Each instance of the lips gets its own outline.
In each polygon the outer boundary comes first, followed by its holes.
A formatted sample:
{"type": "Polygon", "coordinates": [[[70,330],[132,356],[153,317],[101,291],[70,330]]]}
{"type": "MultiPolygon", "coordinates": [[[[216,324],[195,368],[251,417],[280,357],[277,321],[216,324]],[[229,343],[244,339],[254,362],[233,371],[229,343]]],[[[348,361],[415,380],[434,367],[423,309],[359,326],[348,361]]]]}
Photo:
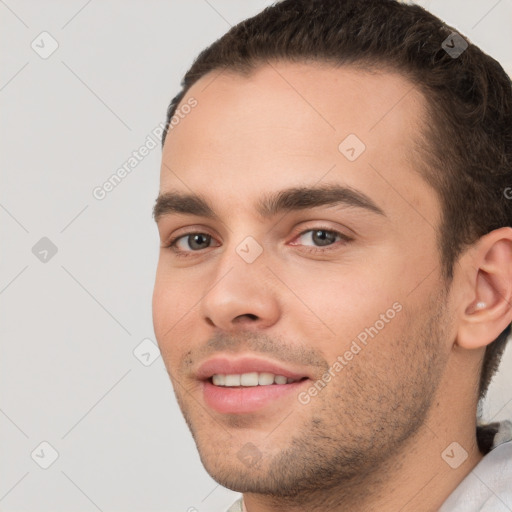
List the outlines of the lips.
{"type": "Polygon", "coordinates": [[[270,360],[245,356],[234,359],[224,356],[217,356],[203,363],[199,368],[195,376],[201,381],[202,395],[205,405],[220,414],[236,414],[261,413],[278,408],[282,410],[287,404],[299,404],[294,398],[308,383],[310,376],[304,371],[298,368],[291,368],[270,360]],[[256,384],[254,374],[263,379],[262,385],[256,384]],[[252,377],[250,382],[241,383],[246,376],[252,377]],[[273,373],[274,383],[265,382],[273,373]]]}
{"type": "Polygon", "coordinates": [[[211,359],[202,364],[197,371],[196,376],[199,380],[207,380],[218,374],[226,375],[254,373],[269,373],[286,377],[289,379],[298,380],[305,378],[313,378],[303,370],[287,367],[273,361],[251,357],[246,357],[234,359],[219,356],[211,359]]]}

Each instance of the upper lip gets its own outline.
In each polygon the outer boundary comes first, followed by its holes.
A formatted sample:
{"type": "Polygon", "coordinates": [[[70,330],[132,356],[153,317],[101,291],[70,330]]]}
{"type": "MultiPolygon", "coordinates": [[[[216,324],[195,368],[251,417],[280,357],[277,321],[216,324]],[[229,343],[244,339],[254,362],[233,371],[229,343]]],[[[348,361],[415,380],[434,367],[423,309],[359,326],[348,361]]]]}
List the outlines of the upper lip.
{"type": "Polygon", "coordinates": [[[196,376],[199,380],[207,380],[215,374],[241,374],[255,372],[266,372],[294,379],[300,379],[305,377],[310,378],[303,370],[284,367],[282,364],[273,361],[255,357],[244,357],[234,358],[226,356],[215,356],[201,364],[197,371],[196,376]]]}

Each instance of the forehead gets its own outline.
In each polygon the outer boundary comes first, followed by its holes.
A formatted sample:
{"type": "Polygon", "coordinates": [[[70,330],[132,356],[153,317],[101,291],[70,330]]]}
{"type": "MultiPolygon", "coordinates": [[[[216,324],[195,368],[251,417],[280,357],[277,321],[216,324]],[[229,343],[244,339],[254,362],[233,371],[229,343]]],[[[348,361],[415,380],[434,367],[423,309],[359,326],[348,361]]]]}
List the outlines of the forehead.
{"type": "Polygon", "coordinates": [[[316,63],[287,63],[264,64],[247,76],[231,72],[216,70],[203,77],[190,88],[177,110],[192,99],[198,104],[179,116],[180,120],[168,133],[163,152],[161,179],[161,192],[171,188],[210,196],[220,200],[229,198],[243,206],[248,198],[272,189],[316,184],[323,180],[339,182],[369,191],[373,188],[383,206],[397,200],[397,187],[426,211],[438,206],[434,193],[416,172],[415,145],[420,138],[424,119],[424,97],[412,83],[397,73],[374,71],[316,63]],[[349,159],[344,151],[354,146],[356,159],[349,159]]]}

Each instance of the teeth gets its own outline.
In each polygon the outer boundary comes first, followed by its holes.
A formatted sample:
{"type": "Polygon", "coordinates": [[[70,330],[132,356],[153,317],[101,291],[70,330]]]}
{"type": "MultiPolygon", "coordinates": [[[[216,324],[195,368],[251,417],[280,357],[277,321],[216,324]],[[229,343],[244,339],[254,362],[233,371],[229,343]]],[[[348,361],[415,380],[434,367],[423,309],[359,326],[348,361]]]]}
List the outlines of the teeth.
{"type": "Polygon", "coordinates": [[[300,379],[287,378],[287,377],[266,372],[249,372],[251,373],[237,374],[214,374],[212,377],[213,384],[217,386],[234,387],[252,387],[260,385],[260,386],[276,384],[285,384],[295,382],[300,379]]]}
{"type": "Polygon", "coordinates": [[[212,378],[213,382],[214,385],[223,386],[225,385],[225,378],[226,376],[222,374],[217,374],[212,376],[214,377],[212,378]]]}
{"type": "Polygon", "coordinates": [[[225,376],[225,386],[240,386],[241,380],[241,375],[237,374],[231,375],[231,374],[225,376]]]}
{"type": "Polygon", "coordinates": [[[246,373],[241,375],[240,378],[240,384],[243,386],[257,386],[259,381],[258,374],[257,372],[254,372],[250,373],[246,373]]]}
{"type": "Polygon", "coordinates": [[[270,385],[274,383],[274,375],[275,374],[262,372],[263,373],[259,373],[258,382],[259,385],[270,385]]]}

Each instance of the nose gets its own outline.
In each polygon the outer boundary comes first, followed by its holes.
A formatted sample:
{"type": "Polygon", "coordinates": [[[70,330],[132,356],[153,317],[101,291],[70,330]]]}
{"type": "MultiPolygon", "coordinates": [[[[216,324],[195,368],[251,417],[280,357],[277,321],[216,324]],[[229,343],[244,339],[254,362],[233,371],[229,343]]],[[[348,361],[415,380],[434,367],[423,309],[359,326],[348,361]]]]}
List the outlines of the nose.
{"type": "Polygon", "coordinates": [[[231,331],[242,328],[257,329],[267,328],[276,323],[280,315],[280,308],[275,280],[266,265],[266,259],[262,254],[255,262],[247,263],[234,250],[224,253],[219,261],[214,277],[205,291],[205,295],[201,303],[201,313],[207,323],[225,331],[231,331]]]}

